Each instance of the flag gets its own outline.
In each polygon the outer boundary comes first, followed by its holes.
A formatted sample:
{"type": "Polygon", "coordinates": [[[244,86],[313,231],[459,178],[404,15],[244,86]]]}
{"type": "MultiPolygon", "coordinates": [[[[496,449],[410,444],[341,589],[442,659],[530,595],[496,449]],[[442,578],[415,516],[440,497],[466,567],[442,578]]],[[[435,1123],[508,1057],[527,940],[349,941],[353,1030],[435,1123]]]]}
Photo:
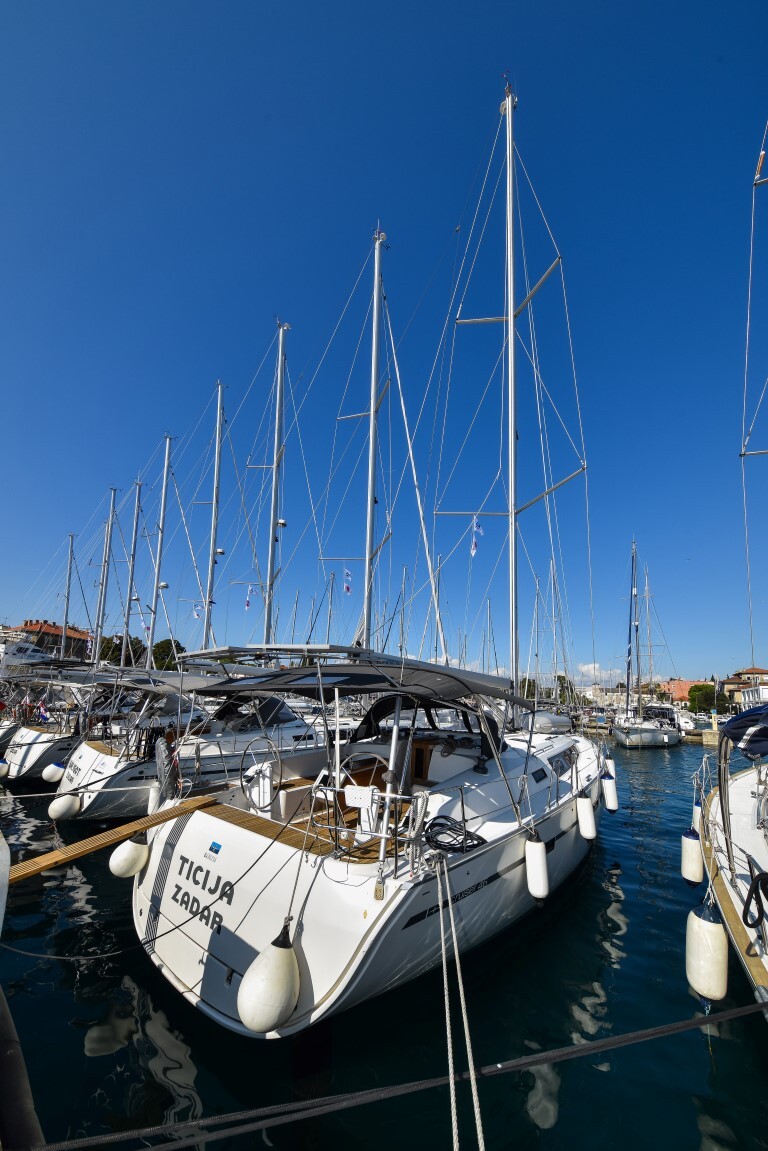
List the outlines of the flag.
{"type": "Polygon", "coordinates": [[[352,587],[351,586],[352,576],[350,571],[344,568],[344,575],[343,590],[345,594],[351,594],[352,587]]]}
{"type": "Polygon", "coordinates": [[[38,707],[40,718],[42,722],[48,722],[49,718],[49,714],[46,708],[44,700],[40,700],[38,707]]]}
{"type": "Polygon", "coordinates": [[[248,611],[250,607],[250,597],[253,589],[250,584],[247,586],[247,590],[245,604],[245,610],[248,611]]]}
{"type": "Polygon", "coordinates": [[[89,631],[88,634],[86,649],[86,655],[92,655],[94,637],[93,633],[89,631]]]}
{"type": "Polygon", "coordinates": [[[193,605],[193,614],[195,619],[200,619],[203,608],[203,604],[196,602],[193,605]]]}
{"type": "Polygon", "coordinates": [[[473,559],[477,551],[478,545],[477,537],[484,534],[483,528],[479,525],[477,516],[473,516],[472,525],[472,536],[470,550],[470,557],[473,559]]]}

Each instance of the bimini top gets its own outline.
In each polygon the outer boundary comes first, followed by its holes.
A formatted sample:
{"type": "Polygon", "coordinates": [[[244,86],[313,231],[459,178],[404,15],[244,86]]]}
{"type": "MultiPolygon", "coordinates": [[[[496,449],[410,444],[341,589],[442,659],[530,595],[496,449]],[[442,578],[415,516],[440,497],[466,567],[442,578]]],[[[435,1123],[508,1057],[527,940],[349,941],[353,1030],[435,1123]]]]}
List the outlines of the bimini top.
{"type": "Polygon", "coordinates": [[[752,760],[762,759],[768,755],[768,706],[762,705],[747,710],[736,715],[726,722],[720,729],[722,735],[726,736],[746,757],[752,760]]]}
{"type": "MultiPolygon", "coordinates": [[[[342,695],[372,694],[378,692],[401,692],[413,697],[451,702],[473,695],[505,700],[532,711],[533,703],[516,695],[509,680],[467,669],[397,657],[364,649],[327,645],[252,645],[244,647],[225,647],[185,653],[182,658],[200,671],[206,666],[215,667],[237,677],[237,691],[274,691],[292,693],[330,703],[336,690],[342,695]]],[[[232,685],[211,684],[210,694],[231,690],[232,685]]]]}

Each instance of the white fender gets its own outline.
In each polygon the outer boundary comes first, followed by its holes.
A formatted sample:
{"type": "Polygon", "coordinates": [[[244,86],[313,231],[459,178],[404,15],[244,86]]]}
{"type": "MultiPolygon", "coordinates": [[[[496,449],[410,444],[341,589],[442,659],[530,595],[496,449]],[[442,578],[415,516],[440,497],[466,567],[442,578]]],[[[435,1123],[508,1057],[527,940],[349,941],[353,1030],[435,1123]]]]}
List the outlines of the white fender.
{"type": "Polygon", "coordinates": [[[270,944],[262,950],[246,971],[239,988],[237,998],[237,1010],[243,1024],[250,1030],[257,1033],[265,1033],[271,1031],[285,1023],[295,1009],[300,989],[300,976],[297,958],[289,938],[288,924],[285,924],[279,936],[270,944]]]}
{"type": "Polygon", "coordinates": [[[42,776],[43,780],[50,783],[59,783],[65,774],[66,768],[61,764],[55,763],[47,766],[43,769],[42,776]]]}
{"type": "Polygon", "coordinates": [[[694,802],[692,822],[692,828],[698,833],[700,833],[701,811],[701,801],[698,797],[694,802]]]}
{"type": "Polygon", "coordinates": [[[704,866],[700,843],[700,836],[692,827],[683,833],[681,840],[681,873],[686,882],[694,886],[702,882],[704,875],[704,866]]]}
{"type": "Polygon", "coordinates": [[[111,853],[109,860],[109,868],[113,875],[122,878],[129,878],[134,876],[145,867],[150,855],[150,851],[145,835],[141,834],[122,843],[111,853]]]}
{"type": "Polygon", "coordinates": [[[576,801],[579,830],[584,839],[590,841],[596,839],[596,826],[592,801],[589,795],[578,796],[576,801]]]}
{"type": "Polygon", "coordinates": [[[64,793],[55,797],[49,805],[48,810],[48,815],[51,820],[55,820],[72,818],[79,812],[81,805],[81,799],[79,795],[68,793],[64,793]]]}
{"type": "Polygon", "coordinates": [[[546,844],[535,834],[526,840],[525,847],[525,857],[527,884],[529,892],[535,900],[544,900],[549,894],[548,868],[546,856],[546,844]]]}
{"type": "Polygon", "coordinates": [[[686,931],[686,975],[691,988],[704,999],[721,1000],[727,994],[728,944],[726,932],[716,908],[701,906],[689,912],[686,931]]]}
{"type": "Polygon", "coordinates": [[[9,769],[9,765],[6,759],[0,759],[0,778],[4,778],[8,775],[9,769]]]}
{"type": "Polygon", "coordinates": [[[618,809],[619,805],[616,780],[614,775],[606,767],[600,775],[604,803],[606,810],[611,813],[615,813],[618,809]]]}

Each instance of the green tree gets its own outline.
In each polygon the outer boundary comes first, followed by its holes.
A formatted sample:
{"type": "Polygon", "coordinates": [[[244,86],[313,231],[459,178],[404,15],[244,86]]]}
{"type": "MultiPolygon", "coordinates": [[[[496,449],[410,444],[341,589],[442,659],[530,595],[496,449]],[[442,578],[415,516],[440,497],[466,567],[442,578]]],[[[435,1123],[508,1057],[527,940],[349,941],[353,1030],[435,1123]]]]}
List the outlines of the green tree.
{"type": "Polygon", "coordinates": [[[572,682],[568,677],[563,674],[556,675],[555,697],[555,701],[560,704],[567,704],[572,702],[575,697],[575,690],[572,682]]]}
{"type": "Polygon", "coordinates": [[[709,712],[715,705],[715,686],[711,683],[705,683],[701,684],[693,684],[689,690],[689,704],[692,711],[699,712],[709,712]]]}
{"type": "MultiPolygon", "coordinates": [[[[112,663],[120,663],[122,652],[122,635],[115,635],[103,638],[100,645],[99,656],[100,661],[104,661],[112,663]]],[[[126,653],[126,666],[139,666],[144,663],[146,652],[146,647],[140,638],[135,636],[129,636],[128,647],[126,653]]]]}
{"type": "MultiPolygon", "coordinates": [[[[153,659],[156,669],[161,670],[174,670],[178,667],[174,653],[174,644],[169,637],[158,642],[153,647],[153,659]]],[[[175,641],[176,652],[180,654],[187,649],[177,641],[175,641]]]]}
{"type": "Polygon", "coordinates": [[[520,692],[523,698],[528,699],[536,699],[536,682],[533,678],[523,677],[520,682],[520,692]]]}

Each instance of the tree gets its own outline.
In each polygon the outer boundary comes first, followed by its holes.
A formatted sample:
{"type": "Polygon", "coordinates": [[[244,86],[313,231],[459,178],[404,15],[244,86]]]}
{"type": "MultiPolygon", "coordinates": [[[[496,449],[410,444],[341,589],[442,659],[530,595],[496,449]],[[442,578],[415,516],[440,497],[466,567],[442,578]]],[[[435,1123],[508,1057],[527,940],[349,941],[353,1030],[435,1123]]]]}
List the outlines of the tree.
{"type": "Polygon", "coordinates": [[[536,682],[533,678],[523,677],[520,682],[520,693],[524,699],[536,699],[536,682]]]}
{"type": "Polygon", "coordinates": [[[571,680],[563,674],[557,674],[556,678],[555,693],[555,699],[558,704],[567,704],[572,702],[575,697],[575,689],[571,680]]]}
{"type": "Polygon", "coordinates": [[[728,710],[728,698],[721,692],[715,701],[715,684],[692,684],[689,693],[689,700],[692,711],[710,711],[714,708],[721,713],[728,710]]]}
{"type": "Polygon", "coordinates": [[[174,641],[169,638],[160,641],[153,646],[153,659],[156,669],[161,670],[175,670],[177,667],[177,663],[174,653],[174,642],[177,653],[182,653],[186,650],[184,646],[177,641],[174,641]]]}
{"type": "MultiPolygon", "coordinates": [[[[119,664],[122,656],[122,646],[123,638],[121,634],[102,638],[99,653],[99,660],[119,664]]],[[[126,666],[141,666],[145,662],[146,648],[142,640],[135,636],[129,636],[126,654],[126,666]]]]}

